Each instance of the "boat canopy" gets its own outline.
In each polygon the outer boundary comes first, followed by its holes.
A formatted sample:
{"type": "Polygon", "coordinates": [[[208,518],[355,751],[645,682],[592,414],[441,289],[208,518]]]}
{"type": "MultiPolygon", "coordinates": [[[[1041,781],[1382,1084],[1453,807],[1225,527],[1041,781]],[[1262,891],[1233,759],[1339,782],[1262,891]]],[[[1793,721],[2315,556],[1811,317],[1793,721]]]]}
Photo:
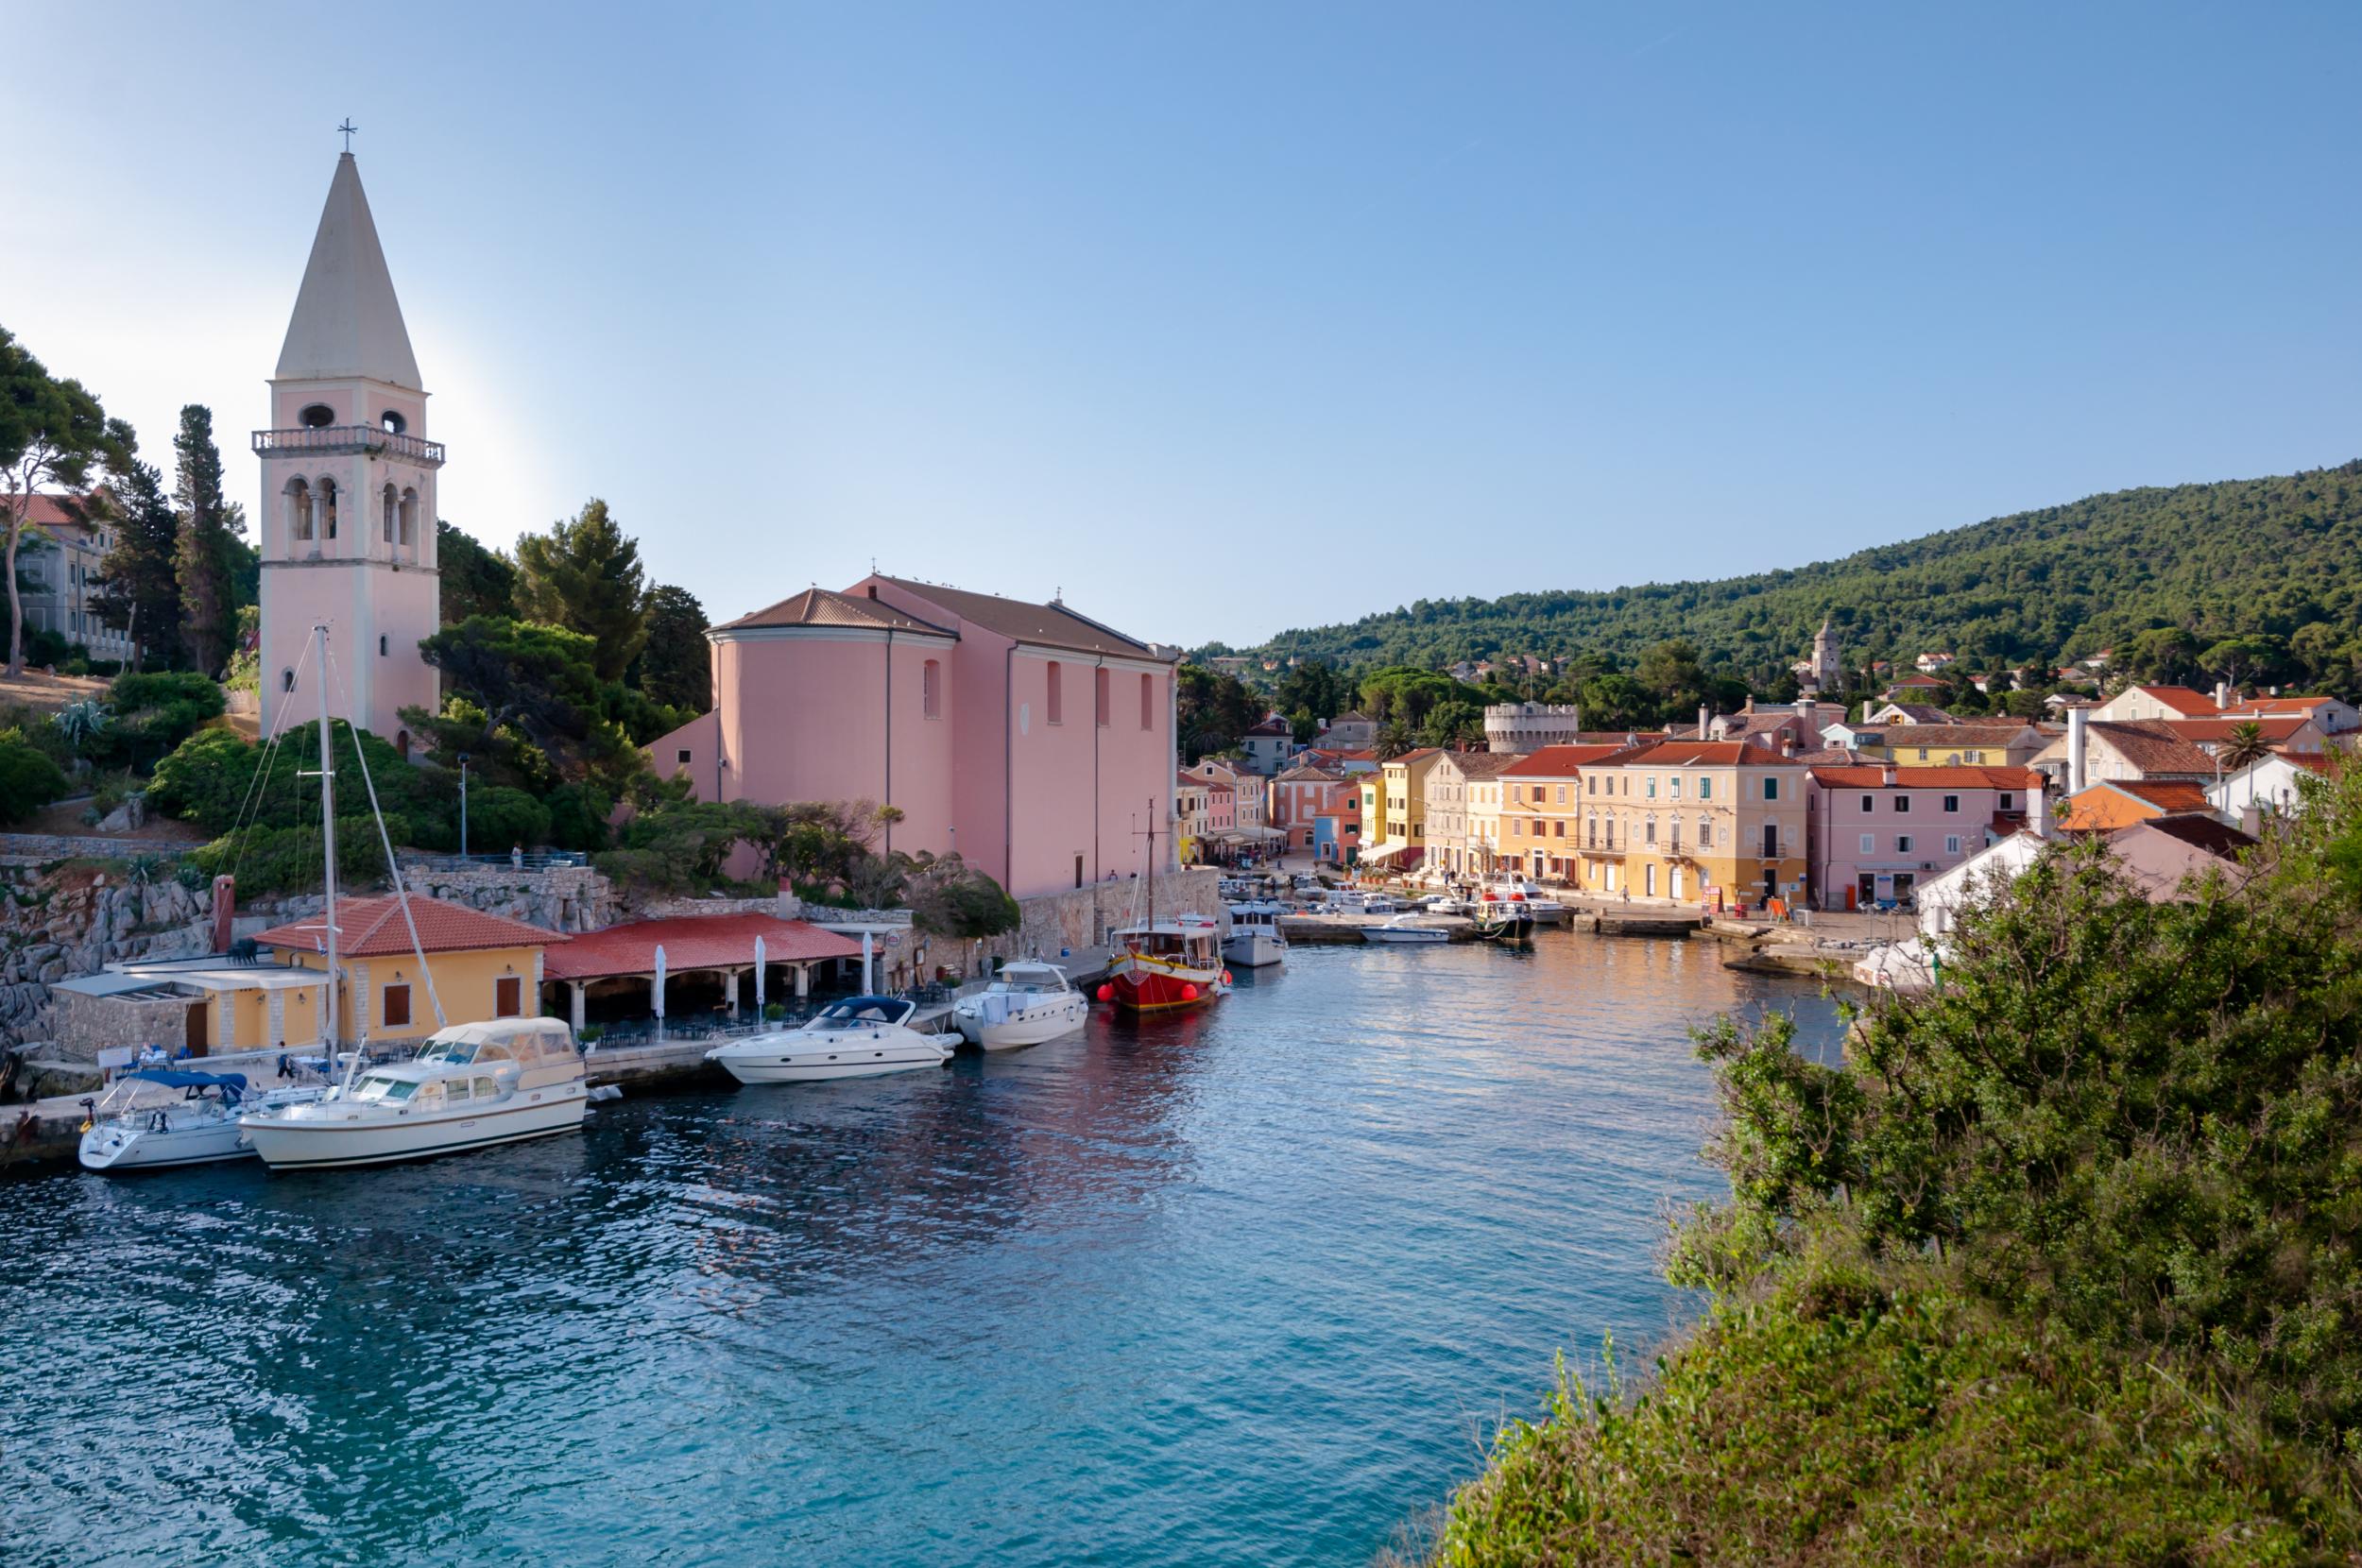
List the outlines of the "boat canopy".
{"type": "Polygon", "coordinates": [[[829,1005],[819,1016],[823,1018],[894,1024],[902,1022],[916,1011],[916,1004],[904,998],[869,995],[843,998],[829,1005]]]}
{"type": "Polygon", "coordinates": [[[123,1075],[127,1079],[147,1082],[177,1088],[219,1086],[225,1104],[235,1105],[247,1092],[248,1081],[244,1074],[219,1074],[170,1069],[141,1069],[123,1075]]]}
{"type": "Polygon", "coordinates": [[[420,1065],[451,1065],[479,1063],[514,1062],[523,1065],[569,1060],[578,1055],[571,1032],[563,1020],[544,1018],[510,1018],[454,1026],[436,1031],[421,1048],[417,1059],[420,1065]]]}

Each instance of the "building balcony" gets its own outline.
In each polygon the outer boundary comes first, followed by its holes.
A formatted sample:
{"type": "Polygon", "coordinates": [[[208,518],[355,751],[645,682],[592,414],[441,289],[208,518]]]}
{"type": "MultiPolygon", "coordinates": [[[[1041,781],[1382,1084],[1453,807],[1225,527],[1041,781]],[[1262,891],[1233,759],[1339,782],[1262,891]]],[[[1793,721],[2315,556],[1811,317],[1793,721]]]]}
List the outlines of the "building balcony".
{"type": "Polygon", "coordinates": [[[360,452],[373,455],[388,454],[431,469],[439,469],[446,459],[443,444],[369,425],[335,425],[256,431],[251,435],[251,449],[259,457],[295,453],[340,454],[360,452]]]}

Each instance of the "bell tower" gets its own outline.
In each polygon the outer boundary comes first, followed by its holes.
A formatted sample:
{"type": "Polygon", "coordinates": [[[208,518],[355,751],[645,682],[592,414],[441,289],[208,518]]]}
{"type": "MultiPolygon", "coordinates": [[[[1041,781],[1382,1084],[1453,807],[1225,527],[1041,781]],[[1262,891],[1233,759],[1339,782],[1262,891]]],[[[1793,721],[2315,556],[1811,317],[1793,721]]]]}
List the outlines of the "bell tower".
{"type": "Polygon", "coordinates": [[[291,700],[290,723],[317,713],[323,677],[331,711],[408,751],[403,707],[439,707],[439,680],[418,648],[440,624],[436,490],[444,447],[427,438],[426,396],[353,156],[347,150],[336,164],[270,390],[270,423],[251,437],[261,467],[261,700],[266,727],[291,700]],[[333,667],[324,673],[305,652],[315,624],[328,625],[333,667]]]}

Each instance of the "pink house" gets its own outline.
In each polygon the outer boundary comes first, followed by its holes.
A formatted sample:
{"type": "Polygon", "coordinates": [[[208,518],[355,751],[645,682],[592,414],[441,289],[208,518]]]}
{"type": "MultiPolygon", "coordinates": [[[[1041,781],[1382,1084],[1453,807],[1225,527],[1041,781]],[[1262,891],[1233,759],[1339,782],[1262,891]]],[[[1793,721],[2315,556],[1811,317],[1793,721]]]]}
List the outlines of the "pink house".
{"type": "MultiPolygon", "coordinates": [[[[1277,774],[1271,786],[1272,813],[1270,826],[1284,832],[1290,851],[1312,848],[1315,818],[1332,810],[1340,781],[1337,776],[1307,764],[1296,764],[1277,774]]],[[[1354,793],[1358,808],[1358,790],[1354,793]]]]}
{"type": "Polygon", "coordinates": [[[2025,826],[2042,797],[2043,776],[2030,769],[2005,767],[1887,767],[1875,765],[1830,765],[1810,767],[1806,783],[1808,878],[1815,908],[1846,911],[1909,895],[1918,885],[1969,859],[2025,826]]]}
{"type": "MultiPolygon", "coordinates": [[[[654,743],[651,756],[659,772],[688,775],[700,800],[867,801],[898,808],[902,817],[884,831],[886,848],[960,854],[1020,898],[1131,876],[1144,868],[1149,827],[1168,835],[1176,820],[1172,653],[1128,638],[1068,609],[873,574],[841,594],[814,588],[711,629],[714,709],[654,743]]],[[[1158,839],[1156,867],[1174,864],[1171,837],[1158,839]]]]}

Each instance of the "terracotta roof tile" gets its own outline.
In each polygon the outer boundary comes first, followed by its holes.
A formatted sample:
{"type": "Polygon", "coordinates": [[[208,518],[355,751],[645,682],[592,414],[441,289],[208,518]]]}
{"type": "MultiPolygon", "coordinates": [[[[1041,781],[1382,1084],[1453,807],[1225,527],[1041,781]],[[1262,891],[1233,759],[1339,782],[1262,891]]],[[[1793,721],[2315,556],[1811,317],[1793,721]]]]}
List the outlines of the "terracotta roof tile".
{"type": "Polygon", "coordinates": [[[2210,715],[2221,711],[2210,694],[2182,686],[2162,685],[2140,685],[2132,689],[2166,705],[2199,715],[2210,715]]]}
{"type": "Polygon", "coordinates": [[[1740,741],[1702,741],[1691,740],[1668,740],[1640,747],[1623,760],[1625,766],[1652,766],[1795,765],[1795,758],[1779,755],[1769,747],[1740,741]]]}
{"type": "Polygon", "coordinates": [[[1521,758],[1505,771],[1510,775],[1522,777],[1570,777],[1580,767],[1620,761],[1627,753],[1639,751],[1639,747],[1618,743],[1550,744],[1521,758]]]}
{"type": "MultiPolygon", "coordinates": [[[[567,935],[413,893],[409,897],[411,921],[416,923],[420,946],[428,953],[563,945],[571,940],[567,935]]],[[[338,898],[335,908],[340,959],[402,956],[412,952],[409,925],[401,915],[401,900],[392,895],[338,898]]],[[[262,946],[305,951],[323,951],[324,925],[317,916],[270,928],[254,937],[262,946]]]]}
{"type": "Polygon", "coordinates": [[[2092,721],[2086,725],[2089,737],[2106,741],[2117,754],[2146,775],[2172,775],[2212,776],[2216,770],[2216,759],[2199,746],[2150,727],[2151,722],[2092,721]]]}

